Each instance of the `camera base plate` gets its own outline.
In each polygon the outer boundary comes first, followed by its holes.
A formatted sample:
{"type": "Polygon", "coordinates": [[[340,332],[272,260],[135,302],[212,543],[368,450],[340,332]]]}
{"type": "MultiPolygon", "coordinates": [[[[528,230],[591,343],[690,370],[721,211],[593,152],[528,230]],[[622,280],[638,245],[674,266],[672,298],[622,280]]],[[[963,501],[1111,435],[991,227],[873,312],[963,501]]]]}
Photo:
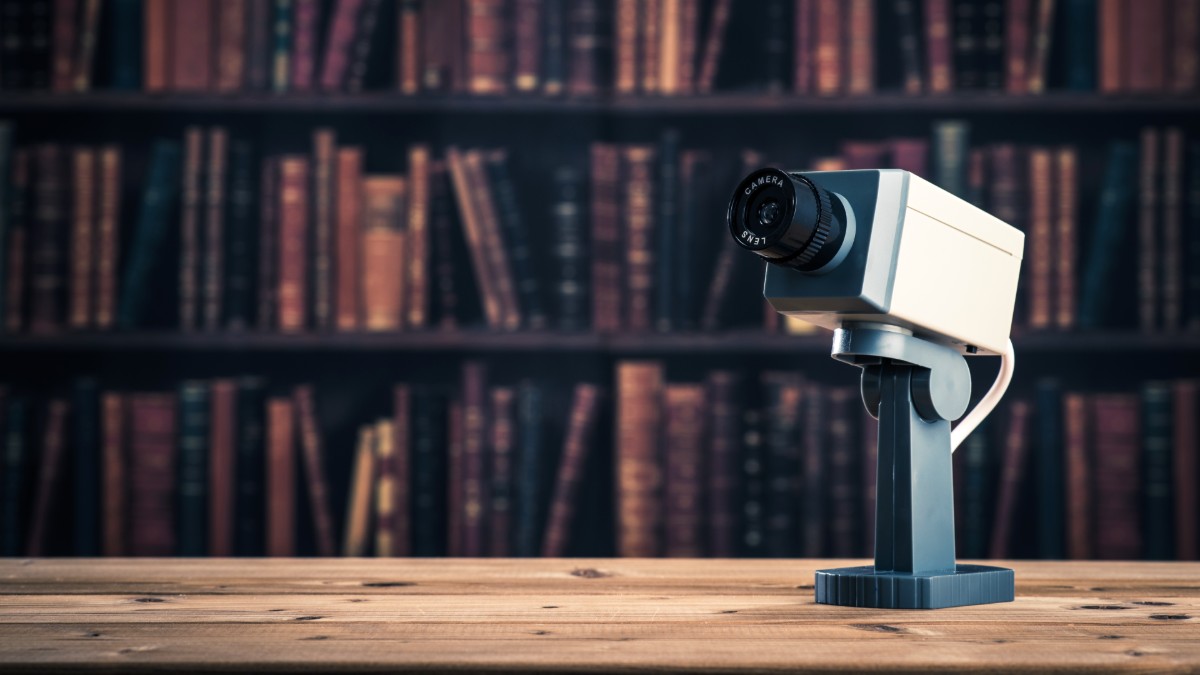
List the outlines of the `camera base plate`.
{"type": "Polygon", "coordinates": [[[1014,574],[1011,569],[973,564],[958,564],[954,572],[915,575],[896,572],[876,572],[874,566],[863,566],[818,570],[815,576],[816,603],[843,606],[894,609],[932,609],[1014,601],[1014,574]]]}

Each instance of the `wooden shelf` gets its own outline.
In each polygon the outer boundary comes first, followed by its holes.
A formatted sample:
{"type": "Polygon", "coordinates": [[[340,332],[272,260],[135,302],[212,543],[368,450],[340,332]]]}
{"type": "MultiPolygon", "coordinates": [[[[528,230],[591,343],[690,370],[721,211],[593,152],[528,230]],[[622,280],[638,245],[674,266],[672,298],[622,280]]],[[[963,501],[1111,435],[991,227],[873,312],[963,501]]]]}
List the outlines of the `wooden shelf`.
{"type": "Polygon", "coordinates": [[[391,92],[368,92],[360,94],[156,94],[103,91],[79,94],[5,92],[0,99],[0,114],[58,112],[94,112],[149,113],[176,112],[243,113],[309,112],[314,113],[505,114],[719,115],[738,114],[877,114],[918,113],[955,114],[1061,114],[1200,113],[1200,97],[1192,95],[1110,96],[1075,93],[1052,93],[1035,96],[1014,96],[1001,93],[963,93],[941,96],[911,96],[892,92],[858,97],[830,97],[752,94],[722,94],[700,97],[649,97],[553,98],[506,96],[502,97],[413,97],[391,92]]]}
{"type": "MultiPolygon", "coordinates": [[[[0,336],[0,352],[112,353],[156,351],[209,352],[356,352],[487,353],[552,353],[625,355],[687,353],[748,355],[801,353],[822,355],[830,350],[829,334],[824,333],[808,336],[767,335],[755,330],[707,333],[602,335],[587,333],[541,332],[498,333],[474,331],[379,334],[362,333],[300,334],[294,335],[257,333],[189,334],[154,332],[0,336]]],[[[1128,332],[1105,332],[1081,334],[1063,333],[1029,334],[1015,340],[1019,352],[1047,354],[1124,352],[1129,353],[1200,352],[1200,334],[1157,335],[1128,332]]]]}

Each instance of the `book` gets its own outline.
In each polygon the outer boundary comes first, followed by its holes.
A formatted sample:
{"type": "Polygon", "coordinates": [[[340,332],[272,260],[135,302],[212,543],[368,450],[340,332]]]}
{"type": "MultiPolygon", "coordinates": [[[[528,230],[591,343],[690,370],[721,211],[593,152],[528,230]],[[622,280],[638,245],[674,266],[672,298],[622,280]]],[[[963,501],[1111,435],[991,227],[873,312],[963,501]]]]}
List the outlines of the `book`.
{"type": "Polygon", "coordinates": [[[1112,270],[1124,238],[1123,228],[1127,222],[1133,203],[1136,150],[1130,142],[1117,141],[1109,145],[1107,162],[1100,194],[1095,227],[1083,269],[1078,323],[1080,329],[1097,329],[1106,321],[1105,312],[1110,303],[1112,270]]]}
{"type": "Polygon", "coordinates": [[[292,396],[308,494],[313,521],[317,554],[327,558],[335,554],[335,536],[329,502],[329,492],[324,464],[324,453],[317,425],[317,415],[314,390],[311,385],[299,385],[293,391],[292,396]]]}
{"type": "Polygon", "coordinates": [[[71,209],[67,322],[70,328],[77,330],[90,328],[93,322],[92,291],[95,257],[94,245],[96,237],[97,215],[96,211],[98,186],[96,151],[89,147],[78,147],[72,152],[71,163],[72,192],[71,209]]]}
{"type": "Polygon", "coordinates": [[[6,396],[4,411],[5,415],[3,428],[4,440],[3,470],[0,474],[4,488],[0,496],[0,552],[6,557],[19,556],[25,551],[27,522],[26,513],[26,497],[28,493],[31,461],[27,436],[29,413],[28,400],[19,396],[6,396]]]}
{"type": "Polygon", "coordinates": [[[369,331],[397,331],[403,328],[403,304],[405,297],[405,275],[397,272],[397,268],[405,258],[406,234],[402,228],[407,196],[407,182],[403,177],[392,175],[370,175],[363,180],[363,228],[361,232],[361,273],[362,327],[369,331]]]}
{"type": "Polygon", "coordinates": [[[871,0],[851,0],[847,12],[846,28],[847,32],[846,76],[845,93],[853,95],[863,95],[873,93],[875,84],[876,41],[875,26],[875,3],[871,0]]]}
{"type": "Polygon", "coordinates": [[[991,532],[989,557],[1003,559],[1011,556],[1010,546],[1013,533],[1016,528],[1017,509],[1027,457],[1029,453],[1029,428],[1030,405],[1027,401],[1018,399],[1011,403],[1008,424],[1004,437],[1003,457],[1000,472],[995,511],[991,532]]]}
{"type": "Polygon", "coordinates": [[[480,361],[468,361],[462,365],[462,425],[461,468],[458,477],[460,502],[451,505],[451,509],[458,509],[460,513],[461,538],[459,555],[470,557],[482,557],[487,550],[487,530],[484,524],[489,502],[488,484],[485,479],[488,470],[487,443],[488,420],[487,415],[487,367],[480,361]]]}
{"type": "Polygon", "coordinates": [[[277,327],[281,332],[292,333],[305,330],[308,324],[307,304],[309,295],[308,255],[309,219],[308,201],[310,174],[310,162],[307,157],[299,155],[288,155],[280,158],[279,165],[280,174],[278,196],[278,244],[276,268],[278,272],[277,291],[277,327]]]}
{"type": "Polygon", "coordinates": [[[295,411],[293,401],[287,397],[271,397],[266,404],[267,456],[266,460],[265,511],[265,555],[273,557],[289,557],[296,555],[296,546],[295,443],[295,411]]]}
{"type": "Polygon", "coordinates": [[[339,91],[344,87],[350,63],[351,50],[356,37],[359,16],[363,6],[363,0],[336,0],[333,7],[326,37],[318,82],[322,91],[339,91]]]}
{"type": "Polygon", "coordinates": [[[1098,31],[1097,21],[1098,7],[1094,0],[1062,0],[1062,23],[1064,30],[1065,87],[1071,91],[1092,92],[1097,91],[1098,43],[1097,37],[1098,31]]]}
{"type": "MultiPolygon", "coordinates": [[[[427,325],[430,306],[430,282],[431,245],[430,222],[431,200],[431,151],[427,145],[414,145],[409,148],[408,161],[407,244],[407,279],[405,283],[407,294],[405,323],[415,329],[422,329],[427,325]]],[[[510,201],[516,198],[509,195],[510,201]]]]}
{"type": "Polygon", "coordinates": [[[928,87],[928,92],[936,94],[944,94],[952,91],[954,87],[952,15],[951,0],[924,0],[925,39],[928,87]]]}
{"type": "Polygon", "coordinates": [[[178,422],[179,434],[177,454],[177,491],[176,514],[177,554],[185,556],[200,556],[208,553],[209,492],[211,488],[210,461],[211,395],[208,381],[188,380],[181,383],[178,394],[179,405],[178,422]]]}
{"type": "Polygon", "coordinates": [[[469,16],[467,22],[467,61],[469,76],[469,93],[476,95],[501,95],[508,93],[509,73],[509,53],[506,48],[508,41],[507,28],[504,17],[506,3],[501,0],[465,0],[469,16]]]}
{"type": "Polygon", "coordinates": [[[1128,59],[1128,47],[1124,28],[1125,20],[1125,6],[1129,0],[1098,0],[1098,39],[1099,91],[1105,94],[1121,93],[1127,86],[1128,76],[1125,65],[1128,59]]]}
{"type": "Polygon", "coordinates": [[[278,157],[269,156],[263,159],[259,195],[257,291],[256,316],[256,327],[260,330],[270,330],[276,326],[278,314],[279,226],[280,201],[279,197],[280,183],[280,169],[278,157]]]}
{"type": "Polygon", "coordinates": [[[379,557],[392,557],[398,555],[398,549],[405,544],[397,540],[396,533],[397,526],[398,488],[399,476],[395,443],[396,437],[394,422],[390,419],[384,418],[375,422],[373,438],[376,456],[376,484],[374,494],[374,554],[379,557]]]}
{"type": "Polygon", "coordinates": [[[657,150],[651,145],[628,145],[623,148],[621,163],[623,176],[621,195],[625,234],[624,267],[624,289],[626,305],[623,328],[633,332],[648,331],[652,326],[653,290],[655,263],[654,237],[657,225],[653,208],[657,202],[653,168],[657,150]]]}
{"type": "Polygon", "coordinates": [[[1200,4],[1193,0],[1176,0],[1172,6],[1172,17],[1169,22],[1170,37],[1169,74],[1169,90],[1176,92],[1195,92],[1200,85],[1200,4]]]}
{"type": "Polygon", "coordinates": [[[639,25],[641,4],[635,0],[616,0],[614,8],[614,25],[615,29],[614,50],[614,92],[619,95],[630,95],[638,93],[640,86],[640,80],[638,70],[640,64],[639,53],[639,25]]]}
{"type": "Polygon", "coordinates": [[[67,418],[69,404],[66,400],[57,398],[49,401],[42,440],[36,490],[33,496],[28,542],[26,546],[26,555],[33,557],[41,557],[48,554],[48,532],[56,495],[59,493],[61,476],[64,471],[64,453],[67,418]]]}
{"type": "Polygon", "coordinates": [[[336,187],[336,217],[334,241],[335,279],[335,321],[338,331],[354,331],[360,326],[360,290],[361,236],[363,205],[363,175],[364,153],[361,147],[341,147],[337,150],[336,187]]]}
{"type": "Polygon", "coordinates": [[[1091,454],[1088,450],[1088,428],[1090,424],[1090,404],[1087,396],[1076,393],[1067,393],[1063,398],[1063,416],[1065,432],[1065,449],[1066,481],[1065,487],[1066,519],[1066,555],[1071,559],[1087,559],[1092,556],[1093,546],[1092,529],[1093,525],[1092,506],[1093,499],[1091,454]]]}
{"type": "Polygon", "coordinates": [[[1124,90],[1130,92],[1159,92],[1164,90],[1166,81],[1167,42],[1161,37],[1167,34],[1168,0],[1140,0],[1136,2],[1127,2],[1124,6],[1123,24],[1125,53],[1124,90]]]}
{"type": "Polygon", "coordinates": [[[1151,560],[1170,560],[1175,558],[1174,547],[1175,530],[1173,520],[1175,513],[1173,487],[1173,392],[1171,383],[1151,380],[1143,385],[1140,393],[1141,419],[1140,457],[1142,482],[1140,486],[1141,500],[1141,517],[1140,530],[1142,538],[1141,558],[1151,560]]]}
{"type": "Polygon", "coordinates": [[[793,59],[793,88],[796,94],[810,94],[813,89],[815,50],[813,46],[817,21],[815,0],[795,0],[793,7],[793,33],[792,37],[793,59]]]}
{"type": "Polygon", "coordinates": [[[374,490],[377,482],[375,460],[375,427],[365,424],[358,432],[344,531],[342,555],[348,557],[362,557],[368,553],[368,534],[372,526],[371,517],[375,496],[374,490]]]}
{"type": "Polygon", "coordinates": [[[213,54],[216,16],[214,0],[174,0],[170,13],[169,49],[173,52],[170,61],[170,88],[175,91],[188,92],[199,92],[209,90],[213,84],[215,59],[213,54]]]}
{"type": "Polygon", "coordinates": [[[860,530],[862,519],[860,494],[861,482],[860,449],[854,430],[860,417],[858,413],[862,406],[859,389],[854,387],[836,387],[829,390],[827,398],[826,458],[826,512],[828,516],[825,535],[829,554],[838,557],[852,557],[859,554],[861,538],[860,530]]]}
{"type": "Polygon", "coordinates": [[[667,557],[701,557],[705,551],[704,523],[702,506],[704,467],[703,442],[708,432],[704,423],[706,402],[704,386],[700,384],[670,384],[663,388],[664,443],[663,529],[664,533],[663,552],[667,557]]]}
{"type": "Polygon", "coordinates": [[[1160,305],[1160,327],[1168,331],[1179,331],[1183,322],[1184,286],[1183,252],[1185,247],[1183,193],[1185,143],[1182,128],[1172,126],[1164,129],[1162,149],[1163,158],[1160,175],[1161,195],[1161,206],[1159,215],[1161,247],[1160,305]]]}
{"type": "Polygon", "coordinates": [[[1078,220],[1079,183],[1078,176],[1078,151],[1072,146],[1063,146],[1054,150],[1053,165],[1055,191],[1054,204],[1054,227],[1053,246],[1055,251],[1054,272],[1054,325],[1061,330],[1072,330],[1077,322],[1077,256],[1079,227],[1078,220]]]}
{"type": "Polygon", "coordinates": [[[129,458],[127,453],[129,438],[129,421],[127,415],[127,398],[120,393],[105,391],[102,396],[101,404],[102,414],[102,440],[101,494],[100,515],[102,519],[101,552],[106,556],[125,556],[128,551],[129,498],[128,485],[129,458]]]}
{"type": "Polygon", "coordinates": [[[393,492],[394,506],[392,516],[392,554],[398,556],[409,556],[412,552],[412,510],[411,497],[412,469],[411,465],[412,447],[412,397],[409,385],[400,384],[393,387],[392,398],[392,434],[393,455],[390,467],[391,474],[395,480],[393,492]]]}
{"type": "Polygon", "coordinates": [[[52,333],[60,330],[64,323],[64,298],[67,251],[63,250],[69,215],[66,208],[69,183],[65,163],[66,158],[62,146],[54,143],[42,143],[34,148],[34,209],[29,253],[31,257],[30,276],[29,328],[32,333],[52,333]]]}
{"type": "Polygon", "coordinates": [[[1159,276],[1161,263],[1159,210],[1160,206],[1161,133],[1157,128],[1145,127],[1140,134],[1138,181],[1138,204],[1137,227],[1138,315],[1140,328],[1147,332],[1155,330],[1159,327],[1160,292],[1159,276]]]}
{"type": "Polygon", "coordinates": [[[548,497],[546,493],[543,466],[546,462],[546,439],[544,420],[546,413],[546,405],[543,387],[534,381],[525,379],[518,384],[515,394],[515,438],[513,484],[511,492],[513,532],[512,545],[512,555],[519,557],[535,557],[540,550],[545,516],[544,510],[548,497]]]}
{"type": "Polygon", "coordinates": [[[200,305],[202,277],[202,254],[203,246],[202,231],[204,190],[203,177],[204,132],[200,126],[189,126],[184,133],[183,181],[181,191],[179,275],[179,327],[181,331],[195,331],[200,325],[200,305]]]}
{"type": "MultiPolygon", "coordinates": [[[[680,134],[677,129],[667,129],[662,136],[657,157],[658,169],[654,178],[658,193],[653,195],[654,213],[654,240],[651,244],[654,257],[655,269],[652,281],[654,289],[653,306],[654,326],[658,331],[667,332],[674,328],[674,316],[676,303],[680,300],[677,290],[677,279],[686,275],[690,270],[677,265],[675,245],[683,228],[691,224],[681,225],[679,218],[680,196],[679,155],[680,134]]],[[[631,263],[630,270],[636,269],[631,263]]]]}
{"type": "Polygon", "coordinates": [[[1046,88],[1046,81],[1049,73],[1050,51],[1051,40],[1055,30],[1054,23],[1056,12],[1056,0],[1036,0],[1033,17],[1034,21],[1032,33],[1031,48],[1029,63],[1029,92],[1035,94],[1043,93],[1046,88]]]}
{"type": "Polygon", "coordinates": [[[500,326],[507,330],[517,330],[522,324],[522,313],[517,293],[517,284],[510,258],[506,234],[502,227],[496,194],[486,172],[486,160],[481,150],[471,150],[466,153],[463,162],[474,210],[476,215],[488,271],[494,275],[495,294],[499,303],[500,326]]]}
{"type": "Polygon", "coordinates": [[[712,178],[712,163],[710,154],[706,151],[684,150],[680,159],[680,199],[679,222],[676,229],[677,240],[672,242],[677,268],[683,271],[669,280],[668,286],[674,289],[675,299],[671,304],[671,324],[678,330],[694,330],[698,327],[700,310],[698,280],[693,272],[703,255],[701,234],[693,224],[711,219],[710,205],[715,191],[712,178]]]}
{"type": "Polygon", "coordinates": [[[567,71],[568,48],[566,34],[568,3],[564,0],[545,0],[544,6],[543,47],[543,79],[542,92],[548,96],[558,96],[565,91],[567,71]]]}
{"type": "Polygon", "coordinates": [[[158,92],[170,89],[172,76],[174,69],[172,49],[167,46],[171,41],[171,33],[174,23],[172,18],[175,2],[171,0],[144,0],[143,23],[143,88],[149,92],[158,92]]]}
{"type": "Polygon", "coordinates": [[[215,87],[216,91],[229,92],[242,90],[245,84],[247,37],[247,0],[217,0],[216,13],[216,64],[215,87]]]}
{"type": "Polygon", "coordinates": [[[1098,394],[1090,397],[1093,477],[1096,498],[1093,503],[1094,551],[1097,560],[1127,560],[1139,557],[1142,552],[1139,494],[1142,474],[1139,459],[1139,444],[1141,423],[1138,397],[1134,394],[1098,394]]]}
{"type": "Polygon", "coordinates": [[[511,387],[497,386],[490,389],[488,420],[488,477],[487,526],[488,554],[492,557],[511,557],[513,528],[514,458],[515,421],[514,416],[514,391],[511,387]]]}
{"type": "Polygon", "coordinates": [[[312,224],[311,243],[311,314],[313,327],[318,330],[327,331],[334,328],[334,290],[335,274],[334,245],[336,209],[335,193],[338,178],[335,165],[336,143],[336,133],[332,128],[323,127],[313,131],[313,145],[311,199],[312,224]]]}
{"type": "Polygon", "coordinates": [[[741,506],[739,524],[740,539],[739,544],[739,553],[747,557],[763,557],[766,552],[766,466],[764,452],[764,414],[760,411],[751,409],[743,412],[742,427],[740,472],[741,484],[739,499],[741,506]]]}
{"type": "Polygon", "coordinates": [[[268,453],[267,448],[267,404],[265,382],[260,378],[248,376],[236,379],[235,407],[236,432],[234,456],[234,553],[240,556],[263,556],[266,539],[266,494],[268,453]]]}
{"type": "MultiPolygon", "coordinates": [[[[763,517],[764,553],[772,557],[786,557],[810,553],[817,554],[821,543],[819,538],[807,539],[808,533],[803,531],[804,507],[808,506],[806,486],[802,483],[808,451],[819,453],[821,447],[809,448],[808,441],[812,439],[800,436],[805,389],[798,373],[785,371],[769,371],[762,374],[762,382],[767,409],[762,425],[763,441],[762,459],[764,487],[762,499],[763,517]]],[[[817,498],[823,497],[823,491],[819,491],[817,498]]],[[[818,466],[813,467],[815,477],[818,466]]]]}
{"type": "Polygon", "coordinates": [[[246,28],[247,42],[245,49],[245,87],[248,91],[259,92],[271,89],[274,63],[274,54],[273,45],[275,25],[274,16],[274,0],[247,0],[246,28]]]}
{"type": "Polygon", "coordinates": [[[441,394],[428,387],[421,386],[414,388],[412,398],[412,457],[411,461],[412,489],[411,511],[412,519],[412,552],[415,557],[446,556],[447,521],[447,471],[448,419],[446,402],[441,394]]]}
{"type": "Polygon", "coordinates": [[[364,0],[363,8],[360,13],[356,33],[356,39],[352,48],[349,71],[347,75],[345,89],[350,92],[357,92],[362,91],[368,78],[369,70],[376,47],[381,0],[364,0]]]}
{"type": "Polygon", "coordinates": [[[514,53],[512,86],[515,91],[522,93],[532,93],[537,91],[540,86],[542,51],[542,19],[543,3],[538,0],[516,0],[513,9],[513,33],[514,53]]]}
{"type": "MultiPolygon", "coordinates": [[[[760,73],[764,80],[765,90],[769,93],[780,93],[785,90],[787,83],[794,74],[790,67],[795,55],[789,53],[787,35],[790,22],[788,18],[788,3],[784,0],[769,0],[762,4],[763,22],[762,38],[758,45],[761,50],[760,73]]],[[[678,55],[679,3],[671,0],[664,0],[664,7],[669,8],[676,18],[672,21],[668,14],[664,18],[664,33],[670,36],[673,28],[675,44],[670,52],[664,51],[667,57],[663,59],[665,74],[668,69],[673,71],[672,76],[675,81],[668,81],[669,87],[663,89],[663,94],[678,94],[678,55]]],[[[838,35],[836,39],[840,43],[844,36],[838,35]]]]}
{"type": "Polygon", "coordinates": [[[597,0],[576,0],[568,4],[567,15],[568,26],[567,41],[568,56],[567,61],[566,92],[573,96],[593,96],[601,92],[608,80],[605,65],[610,57],[611,47],[609,40],[608,19],[606,12],[608,3],[602,3],[597,0]]]}
{"type": "Polygon", "coordinates": [[[617,554],[624,557],[656,557],[660,552],[660,529],[662,513],[661,487],[663,482],[658,454],[658,436],[662,418],[660,403],[663,384],[663,365],[653,361],[623,361],[617,364],[616,378],[617,404],[616,492],[617,526],[617,554]]]}
{"type": "Polygon", "coordinates": [[[168,225],[168,212],[178,190],[179,176],[179,147],[172,142],[159,140],[154,144],[133,238],[129,260],[123,279],[117,324],[124,329],[137,328],[142,323],[150,300],[149,287],[151,275],[160,259],[168,225]]]}
{"type": "Polygon", "coordinates": [[[962,518],[958,518],[960,532],[957,536],[957,557],[962,558],[986,558],[992,522],[991,506],[994,502],[995,488],[991,467],[991,445],[989,435],[992,427],[985,422],[964,440],[961,450],[963,456],[964,484],[962,511],[962,518]]]}
{"type": "MultiPolygon", "coordinates": [[[[981,89],[983,85],[983,51],[984,5],[970,0],[951,0],[949,10],[951,53],[950,64],[952,88],[961,91],[981,89]]],[[[932,47],[936,39],[931,25],[930,41],[932,47]]],[[[937,19],[937,14],[932,14],[931,20],[937,19]]],[[[935,62],[931,58],[931,66],[935,62]]]]}
{"type": "Polygon", "coordinates": [[[17,149],[12,155],[11,180],[11,196],[8,202],[8,241],[1,241],[0,248],[4,254],[4,267],[3,318],[5,332],[17,332],[25,326],[26,304],[26,250],[30,239],[31,219],[31,153],[26,149],[17,149]]]}
{"type": "Polygon", "coordinates": [[[1033,469],[1036,484],[1037,526],[1038,553],[1042,559],[1063,559],[1066,551],[1064,544],[1065,524],[1065,477],[1064,466],[1065,460],[1064,443],[1063,396],[1060,383],[1053,379],[1042,379],[1037,382],[1034,404],[1033,469]]]}
{"type": "MultiPolygon", "coordinates": [[[[21,199],[17,194],[24,191],[24,186],[18,186],[16,160],[18,152],[15,146],[13,124],[8,121],[0,121],[0,203],[5,204],[6,208],[0,209],[0,281],[7,284],[11,270],[8,263],[13,251],[9,246],[15,227],[14,208],[21,199]]],[[[0,290],[0,333],[6,326],[6,292],[0,290]]],[[[21,167],[22,173],[27,173],[27,167],[21,167]]],[[[22,176],[22,182],[27,182],[27,176],[22,176]]],[[[0,70],[0,78],[4,77],[0,70]]],[[[28,160],[22,160],[23,165],[28,160]]]]}
{"type": "Polygon", "coordinates": [[[102,485],[101,424],[100,396],[96,379],[82,376],[73,383],[70,407],[72,417],[69,432],[71,436],[70,447],[73,451],[73,465],[72,490],[74,494],[73,532],[74,536],[72,551],[74,555],[84,557],[97,557],[101,551],[101,515],[102,511],[101,490],[102,485]]]}
{"type": "Polygon", "coordinates": [[[271,63],[271,90],[277,93],[284,93],[290,89],[291,60],[294,24],[294,0],[273,0],[272,18],[271,63]]]}
{"type": "Polygon", "coordinates": [[[456,240],[456,234],[462,231],[455,219],[451,182],[445,162],[437,160],[431,167],[431,201],[430,212],[434,265],[432,272],[435,278],[432,282],[436,300],[435,307],[438,327],[443,330],[454,330],[458,323],[460,265],[457,256],[463,245],[456,240]]]}
{"type": "Polygon", "coordinates": [[[227,130],[221,127],[212,127],[208,133],[205,183],[203,240],[204,260],[202,268],[203,299],[202,312],[203,328],[209,332],[218,330],[223,326],[225,283],[227,265],[225,248],[227,244],[226,223],[228,169],[229,157],[229,135],[227,130]]]}
{"type": "Polygon", "coordinates": [[[501,150],[489,153],[486,162],[487,175],[490,183],[504,243],[507,247],[508,259],[515,285],[517,304],[520,309],[520,319],[528,328],[537,329],[544,328],[547,320],[540,287],[534,266],[534,260],[529,229],[518,199],[507,152],[501,150]]]}
{"type": "Polygon", "coordinates": [[[231,557],[235,551],[235,543],[237,478],[237,405],[238,387],[234,379],[221,378],[212,381],[209,386],[210,399],[208,449],[209,498],[207,519],[208,527],[207,535],[208,555],[215,557],[231,557]]]}
{"type": "Polygon", "coordinates": [[[451,398],[447,408],[446,476],[446,551],[448,556],[461,556],[464,542],[464,511],[463,507],[464,467],[464,449],[465,423],[462,398],[451,398]]]}
{"type": "Polygon", "coordinates": [[[256,233],[259,215],[255,200],[259,197],[255,188],[258,178],[255,173],[253,149],[248,141],[235,140],[231,142],[228,199],[226,268],[227,274],[224,285],[223,320],[229,329],[241,331],[254,327],[257,282],[256,269],[259,242],[256,233]]]}
{"type": "Polygon", "coordinates": [[[1054,228],[1052,164],[1053,159],[1051,149],[1038,147],[1029,150],[1030,205],[1029,269],[1029,327],[1036,330],[1050,328],[1055,318],[1053,303],[1054,259],[1059,253],[1054,246],[1054,228]]]}
{"type": "MultiPolygon", "coordinates": [[[[798,397],[801,407],[796,417],[797,430],[801,437],[801,450],[798,483],[801,487],[800,498],[795,502],[799,509],[797,520],[803,555],[811,557],[823,557],[827,555],[830,543],[826,535],[826,523],[830,517],[827,506],[829,499],[829,483],[831,479],[829,449],[827,445],[831,419],[830,408],[831,392],[823,386],[812,383],[802,383],[802,392],[798,397]]],[[[781,404],[787,406],[795,405],[788,400],[794,382],[786,382],[783,389],[781,404]]],[[[778,444],[780,439],[768,437],[768,442],[774,441],[778,444]]],[[[778,446],[772,451],[779,453],[778,446]]]]}
{"type": "Polygon", "coordinates": [[[567,553],[570,540],[570,529],[577,506],[577,500],[593,441],[592,437],[599,411],[600,389],[594,385],[585,383],[575,385],[568,421],[568,425],[558,466],[543,539],[540,551],[543,557],[561,557],[567,553]]]}
{"type": "Polygon", "coordinates": [[[289,63],[291,71],[288,78],[288,91],[307,92],[313,90],[317,46],[319,13],[320,9],[318,0],[293,0],[291,41],[289,63]]]}
{"type": "Polygon", "coordinates": [[[604,143],[592,143],[590,150],[591,285],[592,291],[592,329],[597,332],[616,332],[622,328],[624,309],[622,301],[622,272],[621,201],[620,156],[616,146],[604,143]]]}
{"type": "Polygon", "coordinates": [[[400,92],[410,95],[417,93],[420,87],[420,67],[419,56],[421,52],[420,11],[419,0],[403,0],[400,4],[398,15],[398,28],[399,44],[396,71],[400,92]]]}
{"type": "Polygon", "coordinates": [[[177,502],[176,481],[178,462],[177,442],[179,401],[175,395],[168,393],[133,393],[128,398],[129,441],[128,452],[128,535],[127,554],[134,556],[162,557],[177,554],[177,502]]]}
{"type": "Polygon", "coordinates": [[[696,92],[702,94],[708,94],[713,90],[724,45],[729,18],[732,11],[732,0],[714,0],[702,51],[700,55],[700,64],[697,73],[696,92]]]}
{"type": "Polygon", "coordinates": [[[94,325],[99,330],[111,330],[116,322],[118,290],[117,273],[121,266],[120,243],[122,238],[121,217],[123,159],[120,146],[106,145],[99,149],[99,195],[94,274],[94,325]]]}
{"type": "Polygon", "coordinates": [[[966,199],[968,195],[967,170],[967,158],[969,145],[970,127],[968,122],[960,120],[942,120],[935,122],[933,132],[933,154],[932,177],[935,184],[958,197],[966,199]]]}
{"type": "Polygon", "coordinates": [[[892,6],[896,29],[903,75],[903,90],[910,95],[921,93],[925,88],[925,72],[921,58],[922,54],[920,32],[918,28],[919,23],[917,15],[917,0],[893,0],[892,6]]]}
{"type": "Polygon", "coordinates": [[[485,228],[477,200],[472,198],[473,189],[466,157],[455,148],[447,148],[447,161],[469,254],[488,326],[494,330],[505,326],[504,306],[498,286],[498,273],[491,268],[492,259],[485,249],[485,228]]]}
{"type": "Polygon", "coordinates": [[[991,91],[1004,91],[1006,87],[1005,32],[1005,0],[986,0],[981,9],[980,51],[979,56],[982,81],[982,88],[991,91]]]}
{"type": "Polygon", "coordinates": [[[554,201],[551,207],[551,220],[553,224],[553,255],[556,266],[556,273],[553,285],[557,326],[560,330],[575,331],[582,330],[588,325],[589,279],[587,244],[585,237],[584,210],[581,178],[579,172],[572,166],[559,166],[554,173],[554,201]]]}
{"type": "Polygon", "coordinates": [[[708,441],[705,460],[705,502],[708,530],[706,549],[712,557],[731,558],[737,555],[738,513],[738,463],[741,442],[740,413],[738,406],[741,381],[737,372],[729,370],[709,371],[706,380],[706,398],[708,402],[708,441]]]}
{"type": "Polygon", "coordinates": [[[1173,386],[1172,411],[1172,423],[1171,474],[1174,497],[1174,533],[1175,555],[1177,560],[1196,560],[1200,555],[1200,502],[1193,488],[1200,466],[1200,437],[1197,432],[1197,407],[1199,383],[1193,379],[1176,381],[1173,386]]]}
{"type": "Polygon", "coordinates": [[[815,53],[813,82],[816,93],[822,95],[834,95],[841,92],[843,77],[842,71],[843,57],[842,53],[845,18],[845,4],[837,0],[815,0],[816,22],[817,29],[814,43],[815,53]]]}

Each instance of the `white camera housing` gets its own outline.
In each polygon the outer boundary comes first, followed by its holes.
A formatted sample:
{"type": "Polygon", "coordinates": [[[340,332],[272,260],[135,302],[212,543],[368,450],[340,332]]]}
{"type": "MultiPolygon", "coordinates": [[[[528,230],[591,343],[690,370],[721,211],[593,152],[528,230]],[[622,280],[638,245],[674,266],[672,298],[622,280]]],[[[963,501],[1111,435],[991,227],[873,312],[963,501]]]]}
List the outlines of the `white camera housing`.
{"type": "Polygon", "coordinates": [[[1025,234],[960,198],[905,170],[865,170],[797,173],[835,196],[846,210],[845,237],[837,257],[821,269],[805,272],[777,265],[767,265],[763,294],[778,312],[830,329],[861,322],[890,324],[910,330],[914,335],[945,344],[965,353],[1001,354],[1006,350],[1011,328],[1025,234]]]}

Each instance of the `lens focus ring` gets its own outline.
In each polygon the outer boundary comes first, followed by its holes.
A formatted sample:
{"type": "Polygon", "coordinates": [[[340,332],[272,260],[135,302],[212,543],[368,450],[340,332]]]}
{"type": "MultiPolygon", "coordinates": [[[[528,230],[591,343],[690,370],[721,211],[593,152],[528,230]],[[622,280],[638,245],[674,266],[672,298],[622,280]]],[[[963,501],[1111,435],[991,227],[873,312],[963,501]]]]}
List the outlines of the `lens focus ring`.
{"type": "Polygon", "coordinates": [[[740,245],[772,263],[804,271],[813,271],[821,268],[836,256],[843,240],[842,224],[838,215],[841,206],[831,194],[804,175],[788,173],[772,168],[765,168],[752,173],[740,183],[728,207],[727,217],[730,234],[740,245]]]}

